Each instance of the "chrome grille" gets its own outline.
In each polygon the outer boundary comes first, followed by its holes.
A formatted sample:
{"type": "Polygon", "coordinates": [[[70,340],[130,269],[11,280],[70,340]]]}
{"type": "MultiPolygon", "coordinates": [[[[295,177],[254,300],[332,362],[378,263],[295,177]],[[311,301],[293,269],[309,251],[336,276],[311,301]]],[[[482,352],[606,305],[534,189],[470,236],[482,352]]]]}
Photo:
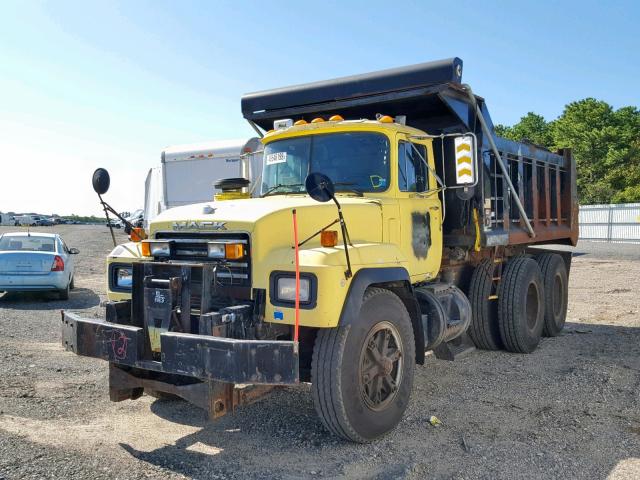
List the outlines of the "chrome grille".
{"type": "Polygon", "coordinates": [[[232,286],[250,286],[250,243],[248,234],[226,233],[182,232],[156,232],[155,239],[171,240],[171,251],[170,262],[209,262],[217,264],[216,273],[216,279],[219,284],[232,286]],[[246,256],[240,260],[219,260],[208,258],[207,253],[207,242],[213,241],[227,243],[243,243],[246,247],[246,256]]]}

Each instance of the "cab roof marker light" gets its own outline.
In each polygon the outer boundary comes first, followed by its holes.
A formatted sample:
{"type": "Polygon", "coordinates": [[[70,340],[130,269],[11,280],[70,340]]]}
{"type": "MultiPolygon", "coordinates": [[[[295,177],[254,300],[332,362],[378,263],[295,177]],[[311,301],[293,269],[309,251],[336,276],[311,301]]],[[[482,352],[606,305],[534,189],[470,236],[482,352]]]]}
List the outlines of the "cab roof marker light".
{"type": "Polygon", "coordinates": [[[334,115],[329,118],[329,121],[334,122],[344,121],[344,118],[340,115],[334,115]]]}
{"type": "Polygon", "coordinates": [[[314,118],[311,122],[312,123],[323,123],[325,121],[324,119],[320,117],[318,117],[314,118]]]}
{"type": "Polygon", "coordinates": [[[296,126],[309,124],[308,123],[306,120],[302,119],[298,120],[293,124],[296,126]]]}
{"type": "Polygon", "coordinates": [[[386,115],[376,115],[378,122],[383,123],[393,123],[394,121],[393,117],[386,115]]]}
{"type": "Polygon", "coordinates": [[[290,119],[283,119],[275,120],[273,124],[274,130],[283,130],[289,128],[294,125],[293,124],[293,120],[289,118],[290,119]]]}

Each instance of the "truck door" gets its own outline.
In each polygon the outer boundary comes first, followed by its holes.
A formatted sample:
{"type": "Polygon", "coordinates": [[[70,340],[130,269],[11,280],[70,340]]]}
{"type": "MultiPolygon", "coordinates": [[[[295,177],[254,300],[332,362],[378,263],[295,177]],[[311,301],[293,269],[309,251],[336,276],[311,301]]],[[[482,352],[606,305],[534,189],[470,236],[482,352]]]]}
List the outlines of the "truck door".
{"type": "Polygon", "coordinates": [[[442,252],[442,236],[441,221],[442,209],[436,181],[432,173],[435,171],[431,141],[411,141],[406,135],[399,135],[397,155],[398,169],[398,197],[400,210],[401,238],[401,249],[408,261],[407,267],[413,282],[435,277],[439,269],[442,252]],[[427,168],[425,161],[429,162],[431,169],[427,168]]]}

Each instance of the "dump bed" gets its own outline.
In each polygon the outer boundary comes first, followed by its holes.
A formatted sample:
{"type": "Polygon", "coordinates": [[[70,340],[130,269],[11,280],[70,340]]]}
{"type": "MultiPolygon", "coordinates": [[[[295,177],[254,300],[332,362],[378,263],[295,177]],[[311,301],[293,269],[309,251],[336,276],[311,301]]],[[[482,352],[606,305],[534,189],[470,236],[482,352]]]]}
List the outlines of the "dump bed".
{"type": "Polygon", "coordinates": [[[576,244],[578,236],[578,214],[575,164],[568,149],[553,152],[529,143],[515,142],[497,137],[484,99],[473,94],[470,88],[462,83],[462,59],[453,58],[365,74],[247,94],[242,99],[242,114],[255,127],[270,130],[274,120],[285,118],[309,120],[318,116],[340,115],[346,119],[376,118],[376,114],[406,117],[406,124],[435,136],[434,150],[438,174],[444,178],[453,178],[455,174],[455,157],[451,138],[445,134],[473,132],[476,136],[479,163],[478,184],[463,196],[459,190],[446,190],[442,197],[446,212],[443,229],[445,246],[468,246],[474,244],[478,228],[481,234],[481,245],[485,247],[514,244],[547,243],[576,244]],[[473,210],[477,212],[478,224],[474,219],[473,210]]]}

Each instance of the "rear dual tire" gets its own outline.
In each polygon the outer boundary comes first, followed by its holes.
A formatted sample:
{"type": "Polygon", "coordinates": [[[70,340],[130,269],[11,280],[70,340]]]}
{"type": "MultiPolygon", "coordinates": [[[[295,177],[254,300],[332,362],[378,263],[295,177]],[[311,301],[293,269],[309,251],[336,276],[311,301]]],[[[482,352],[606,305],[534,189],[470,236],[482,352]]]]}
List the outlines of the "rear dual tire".
{"type": "Polygon", "coordinates": [[[534,351],[539,343],[544,325],[545,299],[542,275],[536,261],[527,257],[519,256],[513,258],[506,264],[498,291],[498,322],[501,339],[506,350],[517,353],[530,353],[534,351]]]}
{"type": "Polygon", "coordinates": [[[497,315],[497,301],[488,299],[492,293],[494,268],[493,260],[485,259],[476,267],[472,275],[468,292],[468,296],[472,309],[472,320],[468,333],[477,348],[493,351],[503,349],[503,343],[500,336],[500,332],[497,315]]]}
{"type": "Polygon", "coordinates": [[[566,320],[568,301],[568,275],[566,265],[563,258],[560,255],[551,253],[546,253],[536,256],[536,260],[539,266],[543,278],[545,302],[543,335],[547,337],[553,337],[559,335],[564,327],[566,320]]]}

